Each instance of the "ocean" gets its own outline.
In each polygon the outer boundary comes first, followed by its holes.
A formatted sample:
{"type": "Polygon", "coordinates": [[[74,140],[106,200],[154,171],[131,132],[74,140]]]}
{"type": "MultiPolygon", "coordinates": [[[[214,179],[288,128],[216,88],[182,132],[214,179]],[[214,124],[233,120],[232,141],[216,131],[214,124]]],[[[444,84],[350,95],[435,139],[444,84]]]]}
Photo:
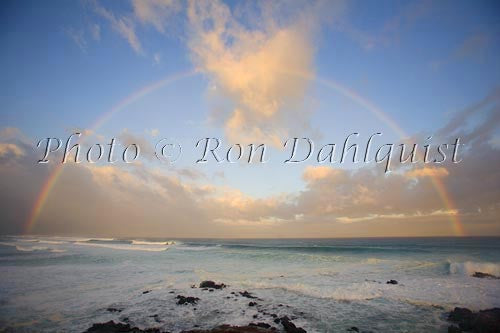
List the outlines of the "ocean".
{"type": "Polygon", "coordinates": [[[194,327],[211,328],[221,324],[246,325],[252,322],[265,322],[279,328],[270,314],[290,317],[296,325],[310,332],[344,332],[352,326],[368,332],[447,332],[446,312],[457,306],[478,310],[500,306],[500,280],[471,277],[476,271],[500,276],[500,238],[404,238],[244,240],[240,239],[112,239],[30,236],[2,236],[0,240],[0,330],[19,332],[83,332],[94,323],[112,320],[126,322],[141,328],[156,327],[176,333],[194,327]],[[227,288],[212,291],[195,288],[203,279],[227,284],[227,288]],[[176,295],[200,297],[197,305],[176,305],[176,295]],[[239,295],[245,290],[257,298],[251,300],[239,295]],[[387,280],[396,280],[399,284],[386,284],[387,280]],[[259,306],[248,306],[254,300],[259,306]]]}

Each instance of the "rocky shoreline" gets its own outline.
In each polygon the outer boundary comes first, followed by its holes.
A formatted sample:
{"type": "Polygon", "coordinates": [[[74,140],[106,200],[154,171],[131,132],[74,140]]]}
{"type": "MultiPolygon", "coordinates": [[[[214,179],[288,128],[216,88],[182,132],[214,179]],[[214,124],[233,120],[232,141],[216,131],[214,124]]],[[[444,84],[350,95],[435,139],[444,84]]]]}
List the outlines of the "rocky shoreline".
{"type": "Polygon", "coordinates": [[[450,333],[473,332],[474,333],[500,333],[500,308],[495,308],[483,310],[476,312],[474,312],[469,309],[456,307],[454,310],[449,313],[448,320],[454,323],[454,325],[449,326],[448,331],[450,333]]]}
{"type": "MultiPolygon", "coordinates": [[[[273,333],[279,332],[292,333],[306,333],[306,330],[298,326],[293,322],[297,317],[273,313],[267,311],[259,306],[259,301],[264,301],[248,292],[249,291],[233,291],[229,294],[234,297],[249,298],[248,307],[257,309],[259,315],[254,315],[253,319],[267,318],[268,323],[256,320],[245,325],[239,326],[222,325],[209,329],[202,329],[196,326],[191,329],[182,331],[181,333],[273,333]]],[[[451,324],[448,328],[448,333],[459,333],[463,332],[482,333],[500,333],[500,308],[495,308],[474,312],[466,308],[457,308],[446,314],[446,318],[451,324]]],[[[170,333],[169,331],[165,331],[158,328],[152,328],[142,329],[132,326],[128,322],[128,318],[123,318],[121,322],[110,321],[102,323],[95,323],[83,333],[170,333]]],[[[194,285],[190,288],[199,288],[205,291],[212,292],[229,287],[222,283],[216,283],[212,281],[202,281],[199,286],[194,285]]],[[[180,294],[175,297],[177,306],[194,306],[202,300],[198,297],[181,295],[180,294]]],[[[363,331],[354,326],[345,328],[345,332],[361,332],[370,333],[370,331],[363,331]]],[[[124,309],[113,307],[107,307],[106,311],[120,313],[124,309]]],[[[386,284],[397,284],[398,282],[394,280],[389,280],[386,284]]],[[[277,307],[283,307],[283,304],[278,304],[277,307]]],[[[145,294],[152,291],[149,290],[142,293],[145,294]]]]}

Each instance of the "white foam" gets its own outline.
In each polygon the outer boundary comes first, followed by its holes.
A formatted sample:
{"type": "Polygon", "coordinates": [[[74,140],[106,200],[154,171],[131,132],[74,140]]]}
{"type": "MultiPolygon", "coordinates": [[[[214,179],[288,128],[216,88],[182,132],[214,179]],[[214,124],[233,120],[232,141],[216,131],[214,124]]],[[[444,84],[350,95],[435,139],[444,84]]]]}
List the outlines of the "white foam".
{"type": "Polygon", "coordinates": [[[478,262],[467,261],[465,262],[450,262],[449,270],[451,274],[459,274],[471,276],[476,272],[487,273],[496,276],[500,276],[500,263],[478,262]]]}
{"type": "Polygon", "coordinates": [[[97,241],[114,241],[117,239],[113,238],[92,238],[88,240],[97,241]]]}
{"type": "Polygon", "coordinates": [[[177,249],[185,251],[202,251],[213,250],[218,248],[218,246],[180,246],[175,249],[177,249]]]}
{"type": "Polygon", "coordinates": [[[135,245],[172,245],[176,244],[175,241],[156,242],[149,241],[133,240],[132,240],[132,244],[135,245]]]}
{"type": "Polygon", "coordinates": [[[341,301],[358,301],[374,299],[382,296],[382,291],[380,287],[371,283],[363,282],[350,284],[352,285],[334,287],[327,290],[318,286],[309,285],[306,283],[279,283],[257,282],[244,283],[246,286],[258,289],[280,289],[293,292],[300,294],[317,298],[324,298],[333,299],[341,301]]]}
{"type": "Polygon", "coordinates": [[[104,244],[94,243],[78,242],[73,243],[76,245],[82,245],[92,247],[109,248],[107,249],[122,250],[140,251],[155,252],[159,252],[164,251],[168,249],[168,247],[147,247],[134,245],[120,244],[104,244]]]}
{"type": "Polygon", "coordinates": [[[37,242],[44,244],[67,244],[67,242],[61,241],[44,240],[40,240],[37,242]]]}
{"type": "Polygon", "coordinates": [[[38,239],[24,238],[17,238],[14,240],[18,241],[23,242],[38,242],[38,239]]]}
{"type": "Polygon", "coordinates": [[[0,245],[15,247],[17,251],[25,252],[44,251],[52,252],[56,253],[65,252],[67,251],[60,249],[41,246],[33,246],[19,245],[15,243],[4,242],[0,242],[0,245]]]}

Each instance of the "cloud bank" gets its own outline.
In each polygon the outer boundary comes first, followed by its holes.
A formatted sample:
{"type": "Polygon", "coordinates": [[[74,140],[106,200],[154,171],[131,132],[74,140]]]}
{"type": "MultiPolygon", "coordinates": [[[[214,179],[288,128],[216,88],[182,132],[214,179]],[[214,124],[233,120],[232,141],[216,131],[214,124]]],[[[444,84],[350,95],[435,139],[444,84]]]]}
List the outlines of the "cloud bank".
{"type": "MultiPolygon", "coordinates": [[[[454,226],[450,218],[460,218],[467,234],[478,235],[500,234],[500,173],[497,167],[500,163],[499,148],[489,142],[500,132],[500,112],[499,93],[495,92],[479,103],[456,114],[449,122],[456,125],[449,135],[460,135],[467,144],[461,164],[451,163],[437,167],[417,165],[407,166],[387,175],[381,166],[366,167],[355,170],[333,168],[328,166],[307,166],[302,173],[304,187],[301,191],[266,197],[251,197],[236,189],[213,184],[201,171],[189,169],[156,169],[140,164],[127,166],[90,164],[70,164],[66,166],[49,196],[36,225],[30,232],[37,233],[82,235],[191,237],[310,237],[454,235],[454,226]],[[433,182],[436,177],[445,185],[454,204],[452,208],[445,205],[433,182]]],[[[0,204],[0,233],[17,233],[25,231],[23,227],[43,184],[56,165],[50,164],[38,165],[31,144],[20,131],[11,128],[0,131],[0,185],[2,189],[0,204]]],[[[123,131],[123,141],[138,137],[127,131],[123,131]]]]}

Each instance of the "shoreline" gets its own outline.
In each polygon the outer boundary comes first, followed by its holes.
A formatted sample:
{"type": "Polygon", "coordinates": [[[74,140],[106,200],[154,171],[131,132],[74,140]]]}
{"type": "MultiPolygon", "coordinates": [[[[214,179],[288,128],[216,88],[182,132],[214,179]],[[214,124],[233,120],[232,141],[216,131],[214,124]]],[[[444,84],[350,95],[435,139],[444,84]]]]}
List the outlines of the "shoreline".
{"type": "MultiPolygon", "coordinates": [[[[305,329],[295,324],[294,320],[301,319],[295,315],[284,315],[271,312],[259,302],[265,301],[246,290],[242,291],[231,291],[229,296],[224,296],[228,299],[231,298],[248,299],[247,307],[258,312],[252,316],[255,320],[244,325],[235,325],[223,324],[210,328],[202,328],[196,325],[191,329],[179,331],[182,333],[273,333],[277,332],[294,333],[308,333],[305,329]]],[[[466,308],[455,307],[452,311],[444,311],[443,315],[449,324],[447,330],[450,333],[470,332],[475,333],[500,333],[500,308],[485,309],[474,312],[466,308]]],[[[100,323],[95,323],[82,333],[170,333],[170,330],[163,330],[157,327],[151,327],[142,329],[132,325],[127,317],[100,323]]],[[[218,283],[208,280],[200,282],[199,286],[192,285],[190,289],[200,289],[209,293],[216,293],[228,287],[223,283],[218,283]]],[[[191,307],[196,312],[196,305],[203,300],[199,297],[191,296],[186,293],[186,295],[175,295],[176,306],[191,307]]],[[[345,332],[351,332],[372,333],[372,330],[361,329],[357,326],[350,326],[345,328],[345,332]]],[[[109,307],[105,311],[119,314],[125,309],[109,307]]],[[[147,315],[161,324],[161,318],[157,315],[147,315]]],[[[279,303],[273,307],[286,309],[290,306],[279,303]]],[[[395,285],[399,283],[395,280],[388,280],[386,284],[395,285]]],[[[154,291],[145,289],[142,294],[148,294],[154,291]]],[[[168,294],[176,294],[173,290],[168,294]]]]}

